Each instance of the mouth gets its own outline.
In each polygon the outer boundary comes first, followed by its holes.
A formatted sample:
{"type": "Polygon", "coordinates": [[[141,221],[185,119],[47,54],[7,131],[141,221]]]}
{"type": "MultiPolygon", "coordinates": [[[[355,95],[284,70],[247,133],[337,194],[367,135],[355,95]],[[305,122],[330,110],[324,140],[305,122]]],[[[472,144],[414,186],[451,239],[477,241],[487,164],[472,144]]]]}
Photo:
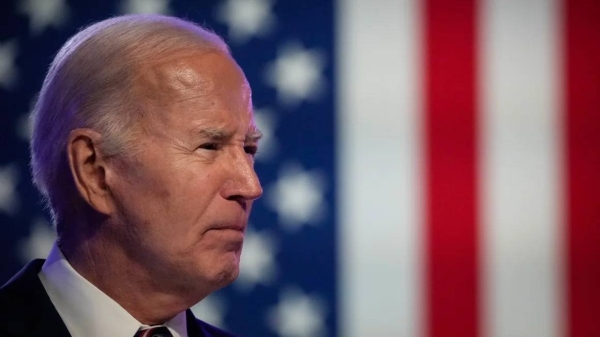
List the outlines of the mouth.
{"type": "Polygon", "coordinates": [[[209,230],[226,231],[237,231],[243,233],[245,233],[246,227],[247,227],[245,223],[241,223],[231,224],[227,224],[217,225],[210,228],[209,230]]]}
{"type": "Polygon", "coordinates": [[[219,242],[219,245],[225,245],[226,250],[231,251],[237,251],[241,249],[241,245],[245,238],[245,227],[235,226],[225,226],[221,227],[213,228],[207,231],[207,235],[218,242],[219,242]]]}
{"type": "Polygon", "coordinates": [[[225,227],[213,228],[213,230],[222,231],[235,231],[243,233],[241,234],[245,233],[245,227],[241,227],[227,226],[229,227],[225,227]]]}

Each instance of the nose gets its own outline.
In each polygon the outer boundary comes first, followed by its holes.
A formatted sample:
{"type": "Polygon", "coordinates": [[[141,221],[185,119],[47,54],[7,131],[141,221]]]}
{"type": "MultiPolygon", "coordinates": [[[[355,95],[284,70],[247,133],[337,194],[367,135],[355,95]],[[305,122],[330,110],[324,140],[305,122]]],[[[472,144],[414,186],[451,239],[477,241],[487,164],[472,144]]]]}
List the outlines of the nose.
{"type": "Polygon", "coordinates": [[[255,171],[253,161],[246,152],[241,153],[236,155],[234,159],[231,163],[230,172],[230,177],[222,190],[222,197],[229,200],[236,200],[240,202],[245,202],[257,199],[261,196],[263,192],[261,184],[255,171]]]}

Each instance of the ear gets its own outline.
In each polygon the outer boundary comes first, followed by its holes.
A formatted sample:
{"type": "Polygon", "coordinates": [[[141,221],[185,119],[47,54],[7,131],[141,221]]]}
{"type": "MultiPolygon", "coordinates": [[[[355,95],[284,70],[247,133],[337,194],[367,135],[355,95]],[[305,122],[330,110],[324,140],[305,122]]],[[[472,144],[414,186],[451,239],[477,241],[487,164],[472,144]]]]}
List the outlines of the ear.
{"type": "Polygon", "coordinates": [[[112,212],[111,194],[106,183],[106,159],[99,149],[99,143],[101,139],[101,134],[90,129],[75,129],[70,132],[67,147],[67,155],[70,168],[74,179],[75,185],[81,196],[90,206],[98,212],[107,215],[112,212]]]}

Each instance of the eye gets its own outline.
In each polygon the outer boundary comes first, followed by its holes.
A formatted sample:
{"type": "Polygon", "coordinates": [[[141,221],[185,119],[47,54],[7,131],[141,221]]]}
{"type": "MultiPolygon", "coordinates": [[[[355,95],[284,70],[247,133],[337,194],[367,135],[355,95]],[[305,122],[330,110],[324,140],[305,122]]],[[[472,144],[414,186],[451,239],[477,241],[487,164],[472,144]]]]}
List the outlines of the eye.
{"type": "Polygon", "coordinates": [[[255,156],[258,151],[258,147],[256,146],[245,146],[244,149],[246,153],[252,155],[250,156],[255,156]]]}
{"type": "Polygon", "coordinates": [[[212,150],[218,150],[220,147],[221,146],[217,143],[206,143],[204,144],[203,144],[198,147],[199,149],[212,150]]]}

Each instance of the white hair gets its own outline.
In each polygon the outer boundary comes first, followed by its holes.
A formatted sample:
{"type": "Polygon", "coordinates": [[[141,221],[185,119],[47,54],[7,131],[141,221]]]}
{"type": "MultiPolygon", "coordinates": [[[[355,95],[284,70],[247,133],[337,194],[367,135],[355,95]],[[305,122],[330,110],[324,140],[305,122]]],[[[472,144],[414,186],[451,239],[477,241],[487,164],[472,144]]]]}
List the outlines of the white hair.
{"type": "Polygon", "coordinates": [[[69,168],[66,153],[67,139],[71,130],[78,128],[90,128],[102,134],[101,151],[106,156],[121,155],[132,148],[132,140],[142,112],[133,96],[133,81],[139,66],[150,60],[157,60],[183,51],[196,50],[214,50],[230,54],[228,47],[219,36],[191,22],[172,17],[157,15],[128,15],[108,19],[94,24],[82,30],[68,40],[57,54],[49,68],[32,115],[33,125],[33,136],[31,144],[31,168],[34,182],[43,196],[60,236],[62,221],[68,210],[82,202],[76,190],[69,168]]]}

